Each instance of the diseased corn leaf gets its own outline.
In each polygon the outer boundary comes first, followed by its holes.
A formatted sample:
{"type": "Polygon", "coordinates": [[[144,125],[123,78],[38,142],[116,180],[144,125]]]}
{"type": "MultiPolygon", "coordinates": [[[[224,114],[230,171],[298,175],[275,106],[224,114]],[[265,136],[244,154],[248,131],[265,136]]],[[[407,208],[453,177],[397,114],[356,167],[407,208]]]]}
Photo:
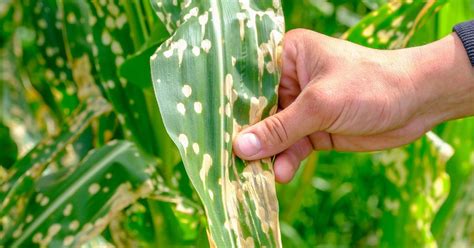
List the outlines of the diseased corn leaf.
{"type": "Polygon", "coordinates": [[[101,247],[105,248],[114,247],[114,245],[115,244],[111,243],[102,236],[98,236],[94,238],[81,245],[81,248],[94,248],[101,247]]]}
{"type": "Polygon", "coordinates": [[[43,173],[50,163],[54,162],[58,155],[65,150],[67,146],[73,143],[83,132],[88,127],[92,121],[107,112],[111,111],[110,105],[101,98],[96,99],[92,98],[80,105],[71,118],[66,121],[61,130],[61,132],[54,136],[46,138],[21,159],[15,163],[9,172],[8,180],[2,183],[0,187],[0,198],[2,201],[0,211],[1,220],[0,224],[1,230],[10,230],[12,226],[20,220],[18,219],[24,212],[26,206],[31,198],[34,183],[43,173]]]}
{"type": "Polygon", "coordinates": [[[140,200],[131,205],[118,214],[109,224],[108,231],[110,238],[117,247],[150,247],[154,246],[158,248],[158,244],[155,239],[161,238],[155,234],[155,228],[153,222],[153,217],[149,209],[145,200],[140,200]]]}
{"type": "MultiPolygon", "coordinates": [[[[150,89],[146,90],[142,89],[136,85],[141,83],[131,83],[117,74],[118,69],[124,62],[126,57],[132,55],[141,43],[135,45],[138,34],[133,37],[129,34],[142,33],[135,30],[144,26],[146,24],[140,24],[144,15],[136,15],[132,9],[141,3],[117,0],[99,1],[87,1],[90,11],[90,16],[83,16],[91,26],[86,39],[90,43],[95,61],[95,65],[107,97],[111,102],[117,114],[119,121],[124,127],[125,136],[130,139],[136,141],[142,149],[163,159],[166,165],[175,165],[179,158],[176,151],[173,147],[169,138],[166,134],[150,89]]],[[[74,5],[83,5],[82,1],[72,0],[66,2],[74,2],[66,11],[75,11],[74,5]]],[[[74,36],[75,40],[84,40],[82,36],[74,36]]],[[[80,28],[87,29],[83,24],[80,28]]],[[[168,173],[164,172],[166,178],[168,173]]]]}
{"type": "Polygon", "coordinates": [[[387,4],[375,11],[366,17],[358,24],[343,35],[343,38],[357,43],[366,46],[374,48],[386,48],[393,49],[405,47],[417,29],[419,29],[426,21],[430,17],[440,9],[448,0],[392,0],[387,4]]]}
{"type": "Polygon", "coordinates": [[[474,243],[474,237],[472,231],[474,230],[472,218],[474,214],[472,205],[474,194],[472,190],[474,186],[474,138],[474,118],[454,121],[447,123],[443,130],[443,138],[453,146],[456,152],[453,157],[448,163],[447,170],[452,179],[450,193],[446,201],[438,213],[432,227],[432,231],[439,243],[441,247],[449,247],[468,246],[474,243]]]}
{"type": "Polygon", "coordinates": [[[188,237],[192,234],[196,233],[200,223],[199,221],[203,214],[202,210],[198,211],[193,205],[189,205],[182,201],[180,197],[170,197],[162,196],[158,201],[150,199],[138,203],[123,211],[123,214],[112,222],[109,227],[110,234],[114,243],[119,247],[149,247],[188,246],[194,244],[196,237],[188,237]],[[180,212],[185,212],[188,218],[184,219],[176,214],[178,207],[180,212]],[[188,220],[191,222],[187,222],[182,225],[181,220],[188,220]],[[185,229],[190,228],[191,230],[185,229]]]}
{"type": "MultiPolygon", "coordinates": [[[[453,212],[450,216],[449,222],[446,223],[444,233],[438,237],[440,247],[471,247],[474,243],[474,169],[469,176],[464,182],[460,189],[458,189],[457,195],[458,199],[453,206],[453,212]]],[[[474,155],[472,158],[474,165],[474,155]]]]}
{"type": "Polygon", "coordinates": [[[71,64],[67,63],[67,49],[62,34],[63,24],[62,20],[64,13],[59,7],[57,1],[53,0],[44,0],[42,1],[33,1],[25,4],[32,13],[26,12],[26,15],[32,15],[32,27],[36,32],[36,44],[39,50],[34,55],[34,63],[29,63],[29,70],[32,80],[32,84],[36,87],[47,103],[54,112],[59,120],[61,120],[72,112],[79,103],[77,91],[77,86],[74,81],[71,64]]]}
{"type": "Polygon", "coordinates": [[[375,155],[375,165],[386,179],[384,185],[385,191],[382,209],[384,213],[381,219],[381,224],[383,232],[381,243],[390,246],[396,245],[401,247],[416,246],[435,246],[436,242],[431,232],[431,225],[437,212],[447,197],[449,192],[450,180],[445,167],[455,150],[431,132],[426,137],[406,147],[392,150],[375,155]]]}
{"type": "Polygon", "coordinates": [[[150,195],[147,200],[140,201],[126,209],[124,211],[120,217],[115,219],[109,226],[109,231],[111,238],[118,247],[152,247],[183,246],[195,244],[199,238],[197,228],[203,229],[203,220],[204,212],[201,205],[197,204],[200,200],[195,200],[188,177],[185,176],[184,167],[180,164],[173,167],[177,171],[173,176],[172,184],[167,188],[160,188],[160,192],[164,192],[158,195],[154,194],[150,195]]]}
{"type": "Polygon", "coordinates": [[[48,119],[49,112],[44,111],[45,107],[36,107],[45,105],[37,94],[30,85],[26,88],[21,74],[15,60],[15,56],[13,53],[13,46],[10,42],[6,47],[0,50],[0,75],[0,121],[10,128],[12,138],[18,145],[19,150],[18,152],[19,156],[23,156],[39,141],[40,137],[39,130],[41,126],[36,124],[36,119],[40,114],[43,120],[48,119]],[[33,112],[33,107],[37,108],[33,112]]]}
{"type": "MultiPolygon", "coordinates": [[[[453,148],[443,141],[435,133],[429,132],[426,136],[416,142],[405,147],[380,153],[374,156],[375,163],[373,171],[379,171],[380,175],[386,178],[384,194],[380,199],[383,203],[384,214],[381,219],[382,232],[377,237],[382,245],[390,247],[396,245],[401,247],[426,245],[433,246],[436,242],[431,232],[431,225],[437,212],[449,194],[450,180],[445,168],[447,162],[453,154],[453,148]]],[[[370,47],[384,49],[394,49],[401,48],[407,45],[414,32],[422,26],[426,19],[438,11],[449,0],[404,1],[392,1],[380,9],[375,11],[346,33],[343,37],[351,41],[370,47]]]]}
{"type": "MultiPolygon", "coordinates": [[[[127,17],[117,1],[102,2],[94,1],[87,2],[72,0],[61,0],[60,7],[64,13],[64,25],[63,32],[67,42],[70,53],[70,62],[75,68],[75,82],[79,85],[83,85],[87,82],[96,80],[102,88],[118,114],[118,118],[124,127],[125,136],[132,139],[137,138],[138,122],[143,126],[148,124],[147,115],[142,110],[144,106],[143,94],[134,88],[127,89],[127,82],[120,79],[117,74],[117,67],[123,63],[126,55],[133,53],[133,46],[127,23],[127,17]],[[136,108],[132,107],[136,103],[136,108]]],[[[91,87],[81,87],[86,95],[91,87]]],[[[150,142],[142,147],[146,150],[151,147],[150,142]]]]}
{"type": "Polygon", "coordinates": [[[155,166],[156,161],[150,161],[143,157],[133,143],[122,141],[113,141],[98,150],[94,150],[77,165],[42,177],[34,183],[35,193],[28,203],[25,213],[21,216],[21,223],[13,231],[8,230],[2,240],[3,244],[9,247],[25,247],[40,246],[63,247],[78,246],[99,234],[121,210],[140,199],[152,193],[159,194],[157,186],[163,182],[162,178],[156,173],[155,166]]]}
{"type": "Polygon", "coordinates": [[[161,33],[156,42],[142,51],[140,51],[130,57],[120,66],[119,70],[119,74],[126,79],[132,83],[136,84],[138,87],[147,89],[152,87],[151,75],[151,71],[147,71],[139,74],[135,73],[143,68],[149,67],[149,59],[154,53],[161,43],[169,37],[166,31],[160,29],[156,31],[161,33]]]}
{"type": "Polygon", "coordinates": [[[157,0],[152,3],[158,15],[173,36],[161,46],[151,58],[152,75],[155,92],[167,130],[179,149],[187,172],[203,203],[207,216],[209,231],[209,239],[211,246],[224,247],[237,247],[258,246],[277,247],[281,246],[278,218],[278,210],[271,159],[249,162],[240,160],[232,154],[232,139],[243,127],[255,123],[276,111],[277,91],[280,73],[278,67],[278,55],[284,31],[284,21],[279,0],[249,1],[220,1],[216,0],[188,1],[157,0]]]}
{"type": "MultiPolygon", "coordinates": [[[[153,214],[156,228],[157,243],[161,246],[178,245],[178,246],[196,244],[201,238],[198,231],[205,230],[205,217],[203,208],[197,195],[191,184],[189,177],[187,177],[183,164],[181,163],[173,167],[174,171],[171,182],[169,195],[150,196],[148,203],[148,207],[153,214]]],[[[206,235],[203,239],[207,242],[206,235]]]]}

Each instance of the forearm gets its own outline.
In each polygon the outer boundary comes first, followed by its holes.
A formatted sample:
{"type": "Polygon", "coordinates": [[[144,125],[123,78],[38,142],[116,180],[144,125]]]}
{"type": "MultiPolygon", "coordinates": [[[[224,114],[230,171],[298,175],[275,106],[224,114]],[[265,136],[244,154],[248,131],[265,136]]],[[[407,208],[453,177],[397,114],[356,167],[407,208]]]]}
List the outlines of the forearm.
{"type": "Polygon", "coordinates": [[[432,117],[435,124],[445,121],[474,115],[474,68],[471,63],[464,47],[461,41],[457,35],[454,33],[441,40],[418,48],[412,49],[412,57],[414,66],[413,75],[415,84],[421,98],[425,100],[424,112],[432,117]]]}

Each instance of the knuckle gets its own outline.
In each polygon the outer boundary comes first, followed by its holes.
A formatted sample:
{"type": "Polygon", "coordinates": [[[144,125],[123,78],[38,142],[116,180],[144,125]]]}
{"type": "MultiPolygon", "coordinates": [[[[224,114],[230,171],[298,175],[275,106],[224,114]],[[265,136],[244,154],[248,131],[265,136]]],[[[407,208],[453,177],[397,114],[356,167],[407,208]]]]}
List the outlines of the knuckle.
{"type": "Polygon", "coordinates": [[[287,32],[284,39],[284,50],[287,51],[291,52],[294,56],[298,55],[302,56],[306,53],[303,52],[308,45],[308,43],[311,43],[311,38],[313,34],[314,36],[314,32],[309,30],[303,29],[294,29],[287,32]]]}
{"type": "Polygon", "coordinates": [[[263,124],[264,132],[266,137],[264,142],[268,143],[268,145],[273,146],[288,142],[289,137],[288,136],[287,130],[284,124],[284,123],[278,115],[275,115],[268,118],[267,119],[263,124]]]}
{"type": "Polygon", "coordinates": [[[342,111],[344,103],[344,94],[336,92],[331,90],[327,90],[317,87],[311,87],[304,91],[302,95],[301,111],[303,115],[308,117],[308,121],[310,121],[315,126],[317,130],[325,129],[333,123],[338,114],[342,111]]]}
{"type": "Polygon", "coordinates": [[[304,114],[306,114],[306,116],[312,116],[316,114],[320,113],[320,109],[323,109],[326,104],[327,106],[328,99],[330,99],[330,97],[325,92],[318,89],[314,87],[310,87],[312,88],[308,88],[301,93],[301,97],[304,114]]]}
{"type": "Polygon", "coordinates": [[[287,32],[287,37],[292,38],[298,39],[299,38],[305,37],[313,32],[309,30],[301,28],[296,28],[298,29],[293,29],[287,32]]]}

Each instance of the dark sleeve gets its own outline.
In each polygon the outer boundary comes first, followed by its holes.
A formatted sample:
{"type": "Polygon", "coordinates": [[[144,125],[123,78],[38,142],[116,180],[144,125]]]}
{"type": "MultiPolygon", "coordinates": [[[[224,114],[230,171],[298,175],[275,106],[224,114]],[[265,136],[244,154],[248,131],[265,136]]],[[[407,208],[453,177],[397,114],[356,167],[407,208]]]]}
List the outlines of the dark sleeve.
{"type": "Polygon", "coordinates": [[[470,21],[459,24],[454,27],[454,30],[460,38],[468,54],[470,61],[474,68],[474,20],[470,21]]]}

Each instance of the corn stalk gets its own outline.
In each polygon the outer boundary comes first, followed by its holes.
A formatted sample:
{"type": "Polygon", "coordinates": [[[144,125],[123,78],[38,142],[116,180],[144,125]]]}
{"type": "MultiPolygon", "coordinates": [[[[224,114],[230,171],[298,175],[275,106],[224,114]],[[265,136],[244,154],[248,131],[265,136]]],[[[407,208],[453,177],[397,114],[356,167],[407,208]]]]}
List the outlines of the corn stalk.
{"type": "Polygon", "coordinates": [[[155,92],[167,130],[180,151],[187,172],[204,205],[209,229],[209,239],[211,246],[224,247],[241,247],[258,246],[277,247],[281,246],[278,216],[278,204],[276,196],[271,160],[243,161],[232,154],[232,139],[243,128],[260,120],[276,111],[277,91],[280,73],[278,64],[279,52],[284,30],[284,23],[280,1],[220,1],[216,0],[186,1],[157,0],[152,2],[158,16],[165,24],[172,37],[163,43],[151,58],[152,75],[155,92]]]}

